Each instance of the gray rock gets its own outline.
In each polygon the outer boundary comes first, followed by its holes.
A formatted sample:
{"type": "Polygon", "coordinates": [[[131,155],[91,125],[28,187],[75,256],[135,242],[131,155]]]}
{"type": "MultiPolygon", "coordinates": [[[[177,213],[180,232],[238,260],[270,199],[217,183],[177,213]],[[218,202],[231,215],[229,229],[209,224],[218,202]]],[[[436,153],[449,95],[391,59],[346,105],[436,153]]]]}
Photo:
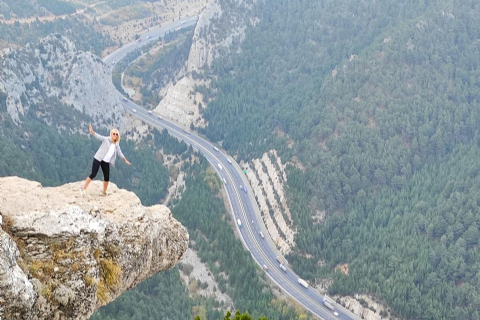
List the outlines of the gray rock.
{"type": "Polygon", "coordinates": [[[53,297],[59,304],[63,306],[67,306],[69,303],[74,301],[75,299],[75,295],[74,291],[67,287],[63,285],[60,285],[53,293],[53,297]]]}
{"type": "Polygon", "coordinates": [[[0,229],[0,304],[4,310],[0,310],[0,318],[4,317],[11,319],[21,319],[21,317],[26,315],[33,305],[37,296],[32,284],[28,279],[27,275],[23,271],[17,264],[17,259],[21,256],[16,244],[7,233],[0,229]]]}
{"type": "Polygon", "coordinates": [[[187,64],[187,70],[190,72],[194,71],[201,72],[203,67],[210,67],[213,61],[221,56],[226,56],[233,52],[238,51],[245,37],[245,31],[247,27],[258,23],[259,19],[253,15],[253,8],[256,0],[252,1],[240,0],[231,2],[227,5],[217,0],[209,1],[209,2],[201,14],[197,23],[194,34],[187,64]]]}
{"type": "MultiPolygon", "coordinates": [[[[120,128],[124,127],[122,116],[124,112],[111,79],[111,74],[108,66],[104,64],[100,58],[89,52],[78,51],[73,43],[68,38],[52,34],[43,39],[36,45],[29,45],[18,51],[12,50],[4,57],[0,59],[0,92],[6,93],[7,111],[15,123],[19,123],[30,107],[38,103],[43,104],[47,102],[51,104],[52,98],[58,98],[63,104],[94,117],[99,116],[104,119],[106,124],[120,128]]],[[[55,114],[55,106],[50,105],[48,110],[42,110],[47,114],[55,114]]],[[[72,128],[62,128],[67,130],[72,128]]]]}
{"type": "Polygon", "coordinates": [[[78,192],[81,181],[53,188],[44,188],[38,183],[15,177],[0,178],[0,200],[3,216],[9,218],[9,235],[0,229],[0,319],[36,320],[67,319],[88,319],[95,310],[113,300],[125,291],[158,272],[172,268],[181,260],[188,245],[188,231],[173,218],[168,208],[159,205],[144,207],[134,193],[118,189],[112,182],[109,187],[111,194],[107,197],[101,195],[102,181],[93,181],[87,191],[85,199],[78,192]],[[93,206],[98,208],[98,216],[91,216],[93,206]]]}

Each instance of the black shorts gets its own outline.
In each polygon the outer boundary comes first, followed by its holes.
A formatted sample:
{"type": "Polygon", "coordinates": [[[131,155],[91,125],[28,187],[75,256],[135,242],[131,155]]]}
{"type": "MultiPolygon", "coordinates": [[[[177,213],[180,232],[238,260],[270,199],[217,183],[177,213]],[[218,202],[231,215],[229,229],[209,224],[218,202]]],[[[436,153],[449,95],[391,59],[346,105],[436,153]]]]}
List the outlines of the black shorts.
{"type": "Polygon", "coordinates": [[[93,180],[97,174],[100,166],[102,169],[102,170],[104,177],[104,181],[107,182],[109,181],[109,172],[110,166],[108,162],[100,161],[94,158],[92,165],[92,170],[90,176],[89,174],[89,178],[93,180]]]}

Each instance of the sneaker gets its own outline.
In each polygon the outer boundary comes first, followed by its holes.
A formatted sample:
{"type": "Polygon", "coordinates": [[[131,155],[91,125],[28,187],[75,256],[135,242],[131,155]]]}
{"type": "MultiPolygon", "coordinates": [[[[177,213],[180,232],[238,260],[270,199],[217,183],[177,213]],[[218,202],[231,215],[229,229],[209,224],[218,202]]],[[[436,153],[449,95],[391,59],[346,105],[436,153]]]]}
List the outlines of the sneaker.
{"type": "Polygon", "coordinates": [[[81,188],[80,192],[81,190],[81,196],[84,197],[85,197],[86,193],[86,190],[82,188],[81,188]]]}

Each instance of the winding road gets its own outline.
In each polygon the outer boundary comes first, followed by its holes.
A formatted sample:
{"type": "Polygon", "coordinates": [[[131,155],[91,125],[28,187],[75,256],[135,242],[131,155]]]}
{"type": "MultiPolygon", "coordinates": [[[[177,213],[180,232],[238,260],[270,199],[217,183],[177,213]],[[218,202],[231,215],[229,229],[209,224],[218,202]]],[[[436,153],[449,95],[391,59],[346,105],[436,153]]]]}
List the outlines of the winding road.
{"type": "MultiPolygon", "coordinates": [[[[334,302],[335,314],[323,304],[323,296],[310,287],[306,288],[298,283],[298,276],[286,264],[286,271],[282,270],[276,258],[280,254],[265,228],[257,205],[248,182],[239,165],[229,156],[217,148],[212,143],[193,133],[148,111],[122,96],[119,91],[119,98],[127,112],[149,124],[160,129],[167,129],[170,134],[190,145],[205,157],[215,169],[222,180],[228,197],[234,221],[241,220],[241,226],[237,225],[237,229],[241,236],[244,245],[251,254],[253,259],[263,268],[270,279],[274,282],[286,293],[319,318],[327,320],[341,319],[348,320],[360,320],[360,318],[334,302]]],[[[140,40],[125,45],[103,59],[106,64],[113,70],[114,65],[129,52],[144,45],[149,41],[168,32],[181,28],[196,25],[197,17],[179,19],[162,27],[152,28],[141,36],[140,40]]]]}

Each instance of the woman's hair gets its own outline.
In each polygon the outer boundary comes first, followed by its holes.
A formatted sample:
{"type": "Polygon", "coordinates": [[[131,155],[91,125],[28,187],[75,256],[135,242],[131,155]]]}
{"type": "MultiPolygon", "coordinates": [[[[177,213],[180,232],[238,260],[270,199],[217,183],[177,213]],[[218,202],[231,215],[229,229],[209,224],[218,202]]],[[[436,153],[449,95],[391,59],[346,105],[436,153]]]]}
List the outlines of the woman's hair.
{"type": "Polygon", "coordinates": [[[119,134],[117,135],[117,139],[115,140],[117,143],[120,142],[120,137],[118,129],[114,128],[115,129],[111,129],[110,134],[110,138],[113,143],[113,141],[112,134],[115,133],[119,134]]]}

